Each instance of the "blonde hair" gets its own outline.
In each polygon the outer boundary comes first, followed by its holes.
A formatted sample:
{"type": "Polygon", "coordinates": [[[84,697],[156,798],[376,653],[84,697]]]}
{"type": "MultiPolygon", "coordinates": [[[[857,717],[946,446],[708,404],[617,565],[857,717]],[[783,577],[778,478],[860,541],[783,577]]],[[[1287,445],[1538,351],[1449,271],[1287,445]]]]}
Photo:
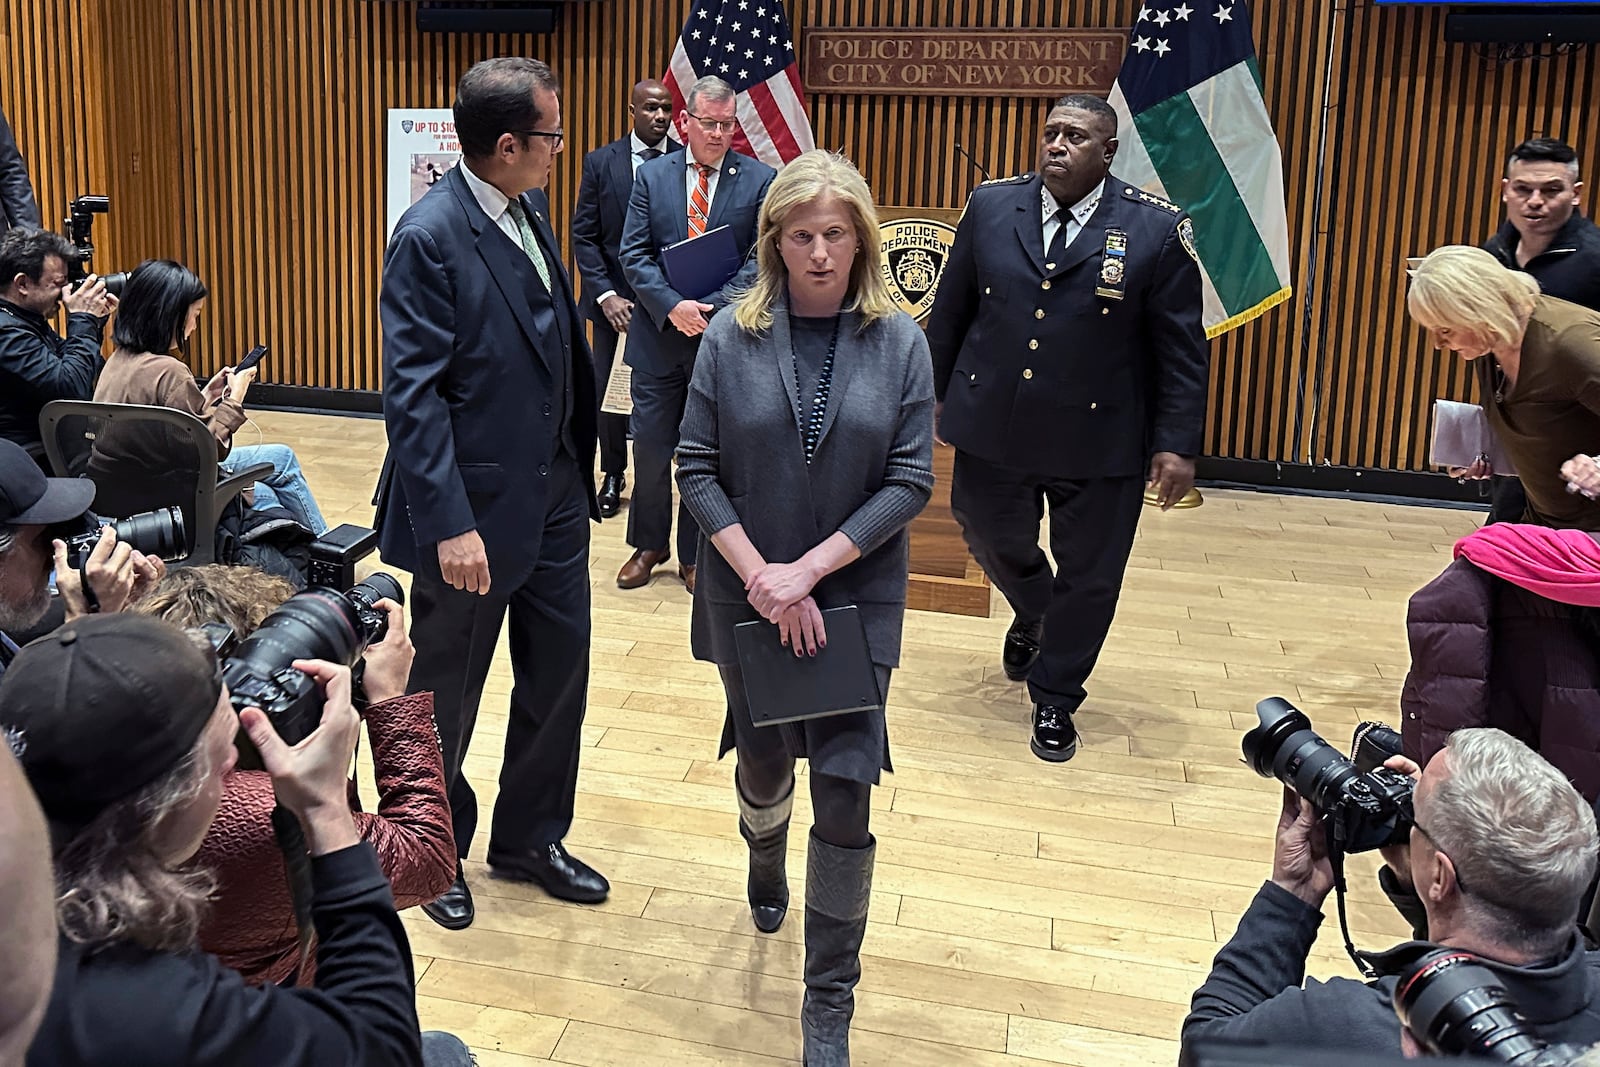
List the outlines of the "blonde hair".
{"type": "Polygon", "coordinates": [[[1410,270],[1411,282],[1406,302],[1411,315],[1424,328],[1465,328],[1484,335],[1496,346],[1520,343],[1527,319],[1541,290],[1537,281],[1526,273],[1508,269],[1486,250],[1470,246],[1452,245],[1435,249],[1410,270]]]}
{"type": "Polygon", "coordinates": [[[812,149],[787,164],[773,181],[761,208],[756,245],[758,272],[755,284],[736,299],[733,310],[736,323],[749,332],[762,332],[772,327],[774,306],[787,295],[788,275],[780,247],[783,227],[794,211],[832,196],[847,210],[861,244],[853,261],[844,310],[859,313],[865,327],[899,312],[882,274],[882,247],[878,235],[878,221],[872,193],[861,173],[843,155],[812,149]]]}

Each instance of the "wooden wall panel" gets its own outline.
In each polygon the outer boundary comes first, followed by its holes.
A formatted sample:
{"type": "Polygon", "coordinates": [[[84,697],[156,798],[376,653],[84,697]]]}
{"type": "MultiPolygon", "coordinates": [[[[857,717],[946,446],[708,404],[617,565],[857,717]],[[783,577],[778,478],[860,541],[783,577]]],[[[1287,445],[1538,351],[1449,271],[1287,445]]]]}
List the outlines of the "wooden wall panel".
{"type": "MultiPolygon", "coordinates": [[[[572,5],[554,36],[418,34],[412,3],[338,0],[4,0],[0,4],[0,98],[26,152],[48,221],[58,221],[70,193],[93,191],[113,195],[113,214],[97,226],[103,270],[158,254],[183,259],[207,279],[214,295],[195,348],[198,370],[210,371],[260,338],[275,347],[262,380],[330,388],[375,389],[381,385],[376,305],[385,220],[383,114],[391,106],[448,106],[456,76],[474,60],[502,53],[548,58],[562,78],[566,144],[549,189],[558,232],[564,235],[584,151],[624,133],[630,85],[664,69],[689,0],[602,0],[572,5]]],[[[1467,47],[1443,44],[1439,9],[1375,9],[1358,0],[1257,0],[1251,7],[1269,107],[1284,151],[1296,299],[1213,344],[1208,452],[1234,458],[1421,469],[1432,397],[1468,395],[1460,365],[1429,353],[1403,313],[1403,258],[1448,240],[1482,240],[1500,216],[1495,181],[1504,149],[1531,131],[1564,135],[1584,148],[1591,173],[1600,136],[1596,52],[1587,50],[1536,63],[1492,64],[1467,47]]],[[[812,98],[817,142],[856,158],[884,204],[958,208],[980,175],[953,147],[959,141],[996,176],[1030,168],[1047,100],[830,95],[812,98]]],[[[1133,21],[1141,0],[785,0],[799,33],[812,26],[1118,26],[1133,21]]]]}
{"type": "Polygon", "coordinates": [[[1463,362],[1448,353],[1433,353],[1405,314],[1405,259],[1446,243],[1481,243],[1503,219],[1498,183],[1508,149],[1527,136],[1549,134],[1579,146],[1584,172],[1592,178],[1600,161],[1599,55],[1591,47],[1535,61],[1499,62],[1471,47],[1443,42],[1444,9],[1353,6],[1345,15],[1346,46],[1331,98],[1338,121],[1328,166],[1327,258],[1309,293],[1316,343],[1308,381],[1311,458],[1317,462],[1390,469],[1425,468],[1431,407],[1434,397],[1467,398],[1473,395],[1463,362]]]}

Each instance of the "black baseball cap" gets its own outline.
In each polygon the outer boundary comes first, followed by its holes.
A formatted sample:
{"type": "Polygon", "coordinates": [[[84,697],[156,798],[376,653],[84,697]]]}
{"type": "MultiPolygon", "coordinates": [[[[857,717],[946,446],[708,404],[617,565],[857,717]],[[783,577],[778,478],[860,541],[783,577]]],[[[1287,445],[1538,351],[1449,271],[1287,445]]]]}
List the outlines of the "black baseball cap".
{"type": "Polygon", "coordinates": [[[22,766],[45,813],[54,823],[85,826],[109,805],[131,795],[172,770],[192,750],[216,708],[223,684],[216,661],[190,634],[158,618],[124,612],[86,617],[24,646],[0,679],[0,730],[22,766]]]}
{"type": "Polygon", "coordinates": [[[82,515],[92,506],[96,486],[89,479],[67,479],[47,477],[30,454],[12,440],[0,439],[0,523],[15,525],[53,525],[82,515]]]}

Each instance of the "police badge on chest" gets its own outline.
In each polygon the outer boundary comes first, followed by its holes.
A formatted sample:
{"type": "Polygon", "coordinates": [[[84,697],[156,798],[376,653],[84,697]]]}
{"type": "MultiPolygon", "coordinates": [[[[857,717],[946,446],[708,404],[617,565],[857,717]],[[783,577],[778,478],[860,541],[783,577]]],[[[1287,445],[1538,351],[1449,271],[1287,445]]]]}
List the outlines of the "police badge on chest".
{"type": "Polygon", "coordinates": [[[1124,299],[1126,288],[1127,233],[1119,229],[1107,229],[1100,273],[1095,293],[1100,297],[1119,300],[1124,299]]]}

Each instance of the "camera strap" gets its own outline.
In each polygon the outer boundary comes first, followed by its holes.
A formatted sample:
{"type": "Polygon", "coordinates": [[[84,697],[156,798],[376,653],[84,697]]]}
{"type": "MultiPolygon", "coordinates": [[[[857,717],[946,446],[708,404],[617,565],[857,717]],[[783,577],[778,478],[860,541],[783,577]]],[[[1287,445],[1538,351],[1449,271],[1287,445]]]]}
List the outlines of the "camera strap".
{"type": "Polygon", "coordinates": [[[1345,870],[1345,851],[1336,837],[1332,819],[1325,817],[1322,821],[1329,861],[1334,879],[1334,890],[1336,898],[1336,906],[1344,948],[1360,973],[1368,980],[1378,977],[1379,973],[1366,955],[1355,947],[1350,932],[1346,907],[1347,885],[1345,870]]]}
{"type": "Polygon", "coordinates": [[[295,986],[304,972],[310,955],[311,940],[314,930],[312,919],[313,886],[310,858],[302,827],[297,817],[280,803],[276,803],[271,815],[271,824],[285,863],[287,880],[299,942],[299,956],[294,970],[280,984],[286,987],[295,986]]]}

